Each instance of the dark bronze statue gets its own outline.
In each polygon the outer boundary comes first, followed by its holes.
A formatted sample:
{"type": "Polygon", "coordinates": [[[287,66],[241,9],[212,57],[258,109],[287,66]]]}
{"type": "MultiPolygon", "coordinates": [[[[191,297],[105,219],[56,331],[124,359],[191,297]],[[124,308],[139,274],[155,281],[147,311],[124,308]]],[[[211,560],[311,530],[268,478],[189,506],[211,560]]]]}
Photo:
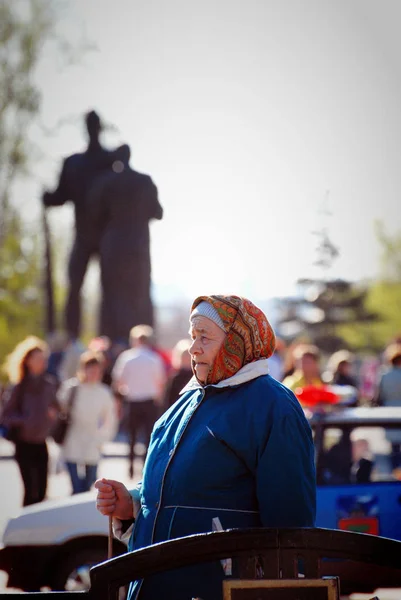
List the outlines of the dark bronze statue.
{"type": "Polygon", "coordinates": [[[95,255],[100,255],[102,291],[99,333],[110,337],[112,341],[128,342],[129,330],[137,324],[153,324],[153,310],[150,292],[151,265],[150,260],[149,219],[161,219],[163,212],[158,200],[157,190],[150,177],[134,171],[129,165],[130,152],[128,146],[123,146],[113,151],[106,150],[100,143],[101,123],[97,114],[92,111],[85,118],[89,141],[86,151],[72,155],[64,160],[57,189],[53,193],[45,192],[42,199],[45,207],[60,206],[70,200],[75,206],[75,236],[68,267],[69,288],[65,310],[65,327],[70,339],[79,338],[81,325],[81,289],[90,258],[95,255]]]}
{"type": "Polygon", "coordinates": [[[149,225],[150,219],[162,219],[163,211],[158,199],[157,189],[151,178],[132,169],[129,165],[130,149],[126,145],[116,150],[116,160],[108,171],[96,180],[88,196],[88,205],[95,231],[102,231],[100,243],[100,258],[102,289],[102,296],[100,320],[100,334],[108,336],[114,341],[127,339],[130,328],[138,324],[146,324],[153,325],[153,307],[150,293],[151,273],[149,225]]]}
{"type": "Polygon", "coordinates": [[[85,116],[85,121],[89,139],[88,147],[85,152],[72,155],[65,159],[62,168],[57,189],[53,192],[45,192],[43,196],[43,202],[46,207],[53,206],[60,206],[70,201],[74,204],[75,214],[75,237],[69,261],[68,270],[69,287],[65,311],[65,328],[71,339],[79,338],[81,321],[81,308],[80,295],[83,282],[90,258],[98,253],[100,232],[95,230],[90,224],[90,218],[86,206],[86,196],[95,179],[111,165],[114,159],[114,153],[103,148],[99,140],[100,133],[102,129],[100,119],[96,112],[92,111],[85,116]]]}

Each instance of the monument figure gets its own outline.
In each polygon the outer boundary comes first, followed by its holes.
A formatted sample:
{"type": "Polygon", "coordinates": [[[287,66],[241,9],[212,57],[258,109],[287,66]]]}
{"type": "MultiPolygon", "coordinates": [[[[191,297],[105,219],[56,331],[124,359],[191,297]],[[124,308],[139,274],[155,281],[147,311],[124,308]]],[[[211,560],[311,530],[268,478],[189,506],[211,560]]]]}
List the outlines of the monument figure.
{"type": "Polygon", "coordinates": [[[43,195],[43,202],[45,207],[60,206],[70,201],[74,204],[75,216],[75,236],[69,260],[68,271],[69,287],[65,310],[65,327],[70,339],[77,339],[80,333],[81,317],[80,295],[83,282],[90,258],[99,252],[100,232],[96,230],[90,222],[91,217],[87,210],[86,198],[89,190],[95,179],[115,161],[114,152],[105,149],[101,144],[99,139],[102,128],[100,118],[96,112],[92,111],[85,115],[85,122],[89,140],[87,148],[84,153],[77,153],[64,160],[57,188],[54,192],[45,191],[43,195]]]}
{"type": "Polygon", "coordinates": [[[150,290],[151,280],[150,240],[149,223],[151,219],[162,219],[163,210],[159,202],[157,188],[149,176],[138,172],[130,167],[130,148],[126,144],[115,151],[115,162],[106,172],[95,181],[88,195],[88,211],[91,215],[92,223],[95,231],[101,231],[99,250],[101,274],[102,294],[100,317],[100,334],[108,336],[112,341],[127,341],[129,332],[133,326],[140,324],[153,325],[153,308],[150,290]]]}

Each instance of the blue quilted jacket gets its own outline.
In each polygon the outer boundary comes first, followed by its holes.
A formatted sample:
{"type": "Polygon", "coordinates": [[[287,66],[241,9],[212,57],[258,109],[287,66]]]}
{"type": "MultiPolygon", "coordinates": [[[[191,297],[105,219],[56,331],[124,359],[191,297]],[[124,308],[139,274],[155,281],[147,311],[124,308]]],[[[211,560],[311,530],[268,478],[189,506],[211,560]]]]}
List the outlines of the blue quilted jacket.
{"type": "MultiPolygon", "coordinates": [[[[202,388],[196,382],[189,385],[180,398],[155,424],[144,470],[141,491],[141,509],[134,526],[129,545],[130,551],[165,540],[213,530],[213,522],[225,529],[263,526],[268,527],[313,527],[315,516],[315,485],[314,450],[310,427],[298,402],[292,392],[267,374],[267,361],[261,360],[246,366],[233,377],[218,384],[202,388]]],[[[197,597],[207,600],[222,599],[222,580],[225,576],[222,563],[216,562],[159,574],[131,584],[129,599],[150,600],[161,596],[165,600],[190,600],[197,597]]],[[[231,573],[235,577],[235,563],[231,573]]]]}

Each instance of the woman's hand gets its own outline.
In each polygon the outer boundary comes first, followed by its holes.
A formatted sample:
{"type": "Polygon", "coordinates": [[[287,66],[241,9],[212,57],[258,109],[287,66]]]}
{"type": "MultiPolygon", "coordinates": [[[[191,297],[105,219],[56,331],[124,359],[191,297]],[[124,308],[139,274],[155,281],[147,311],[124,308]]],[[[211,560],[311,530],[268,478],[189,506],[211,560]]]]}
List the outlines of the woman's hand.
{"type": "Polygon", "coordinates": [[[129,520],[134,518],[133,500],[128,490],[123,483],[114,480],[102,478],[96,481],[95,487],[98,491],[96,505],[97,510],[103,515],[115,517],[122,520],[129,520]]]}

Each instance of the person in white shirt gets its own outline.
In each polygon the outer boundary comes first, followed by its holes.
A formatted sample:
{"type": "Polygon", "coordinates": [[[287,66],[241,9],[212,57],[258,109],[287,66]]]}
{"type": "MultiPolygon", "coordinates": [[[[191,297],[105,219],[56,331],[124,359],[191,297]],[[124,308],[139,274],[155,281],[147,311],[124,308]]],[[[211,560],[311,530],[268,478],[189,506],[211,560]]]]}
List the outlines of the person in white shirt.
{"type": "Polygon", "coordinates": [[[153,329],[146,325],[139,325],[131,329],[130,336],[131,349],[122,353],[117,360],[112,373],[113,387],[125,399],[127,410],[127,423],[129,435],[130,450],[129,455],[129,475],[132,479],[134,471],[133,466],[135,455],[135,445],[138,440],[138,434],[142,429],[146,451],[148,447],[154,423],[157,416],[157,409],[162,399],[166,377],[164,365],[161,358],[151,347],[153,336],[153,329]]]}
{"type": "Polygon", "coordinates": [[[58,399],[60,404],[69,415],[69,424],[65,439],[62,445],[62,456],[65,461],[70,476],[73,494],[89,491],[97,477],[97,468],[101,455],[102,444],[113,439],[117,428],[116,402],[110,388],[101,383],[103,371],[103,361],[102,356],[90,351],[81,354],[77,378],[70,379],[63,383],[58,393],[58,399]]]}

